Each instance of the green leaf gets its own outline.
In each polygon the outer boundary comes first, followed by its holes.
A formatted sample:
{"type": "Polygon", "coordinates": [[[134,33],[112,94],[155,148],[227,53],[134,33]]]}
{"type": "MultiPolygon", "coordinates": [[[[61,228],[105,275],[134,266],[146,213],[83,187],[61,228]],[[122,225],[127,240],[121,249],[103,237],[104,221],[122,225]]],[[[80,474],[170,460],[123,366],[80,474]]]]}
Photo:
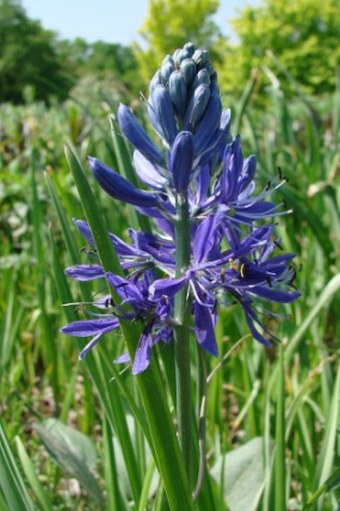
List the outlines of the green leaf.
{"type": "MultiPolygon", "coordinates": [[[[336,379],[334,383],[334,390],[324,433],[321,450],[316,469],[316,473],[314,485],[318,487],[326,478],[330,476],[333,466],[336,449],[338,433],[339,416],[340,406],[340,367],[338,367],[336,379]]],[[[322,498],[317,507],[318,511],[320,511],[324,508],[322,498]]]]}
{"type": "Polygon", "coordinates": [[[306,510],[310,508],[313,504],[317,502],[317,501],[323,493],[326,493],[334,490],[340,487],[340,468],[338,468],[325,482],[325,483],[320,486],[316,492],[314,492],[303,509],[306,510]]]}
{"type": "Polygon", "coordinates": [[[0,420],[0,490],[9,509],[13,510],[32,511],[35,509],[27,490],[25,482],[22,476],[8,440],[4,429],[0,420]]]}
{"type": "Polygon", "coordinates": [[[212,475],[218,483],[222,479],[224,483],[223,492],[225,496],[225,500],[230,511],[256,511],[264,486],[263,440],[261,437],[256,437],[246,444],[218,458],[214,466],[211,471],[212,475]],[[223,470],[223,474],[221,477],[221,470],[223,470]]]}
{"type": "MultiPolygon", "coordinates": [[[[128,475],[126,471],[122,450],[119,439],[116,435],[113,435],[113,443],[116,460],[117,472],[121,487],[127,496],[131,498],[131,489],[129,483],[128,475]]],[[[149,491],[148,495],[149,497],[156,492],[159,477],[156,472],[152,471],[150,467],[151,474],[148,477],[149,481],[144,480],[144,491],[146,491],[145,487],[149,486],[149,491]]],[[[127,413],[126,418],[127,427],[131,438],[135,440],[134,450],[137,452],[136,438],[137,440],[136,422],[133,416],[127,413]]],[[[150,449],[146,441],[144,447],[145,462],[148,467],[150,465],[152,458],[150,449]]]]}
{"type": "Polygon", "coordinates": [[[96,461],[96,452],[89,438],[77,431],[66,426],[56,419],[51,418],[46,421],[44,425],[35,423],[34,427],[48,452],[56,462],[78,480],[83,487],[87,490],[90,497],[94,499],[97,503],[101,503],[103,499],[98,483],[90,471],[94,468],[96,461]]]}
{"type": "Polygon", "coordinates": [[[27,452],[24,445],[21,440],[19,436],[15,436],[15,440],[17,447],[18,453],[23,469],[32,489],[34,492],[41,506],[44,511],[52,511],[52,504],[49,497],[48,493],[44,489],[39,479],[35,469],[34,465],[27,452]]]}

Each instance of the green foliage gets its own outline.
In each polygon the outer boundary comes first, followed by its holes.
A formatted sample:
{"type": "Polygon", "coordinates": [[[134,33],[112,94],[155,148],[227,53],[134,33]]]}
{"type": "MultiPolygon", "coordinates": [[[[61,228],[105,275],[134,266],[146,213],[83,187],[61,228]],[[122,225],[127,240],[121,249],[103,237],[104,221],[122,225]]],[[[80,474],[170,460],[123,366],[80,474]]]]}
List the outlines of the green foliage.
{"type": "Polygon", "coordinates": [[[72,75],[79,79],[90,76],[94,77],[97,82],[110,81],[115,82],[117,88],[126,94],[138,94],[142,87],[142,83],[137,68],[137,62],[133,51],[131,47],[122,45],[117,43],[111,43],[100,41],[89,43],[80,37],[72,41],[65,40],[58,43],[58,48],[60,53],[67,64],[72,75]]]}
{"type": "Polygon", "coordinates": [[[9,101],[18,103],[23,101],[25,88],[31,85],[35,98],[46,100],[53,95],[60,99],[65,99],[71,84],[55,47],[55,34],[42,28],[39,22],[30,20],[18,0],[0,0],[0,102],[9,101]]]}
{"type": "MultiPolygon", "coordinates": [[[[120,335],[107,335],[83,363],[76,358],[85,340],[72,340],[58,333],[61,325],[83,317],[78,305],[60,306],[75,301],[89,301],[103,291],[101,283],[89,282],[80,287],[62,273],[65,266],[89,261],[84,241],[75,231],[71,217],[84,218],[71,174],[67,167],[62,147],[65,140],[76,148],[105,223],[111,231],[126,239],[131,220],[129,207],[98,193],[86,163],[86,154],[95,154],[115,168],[128,170],[129,149],[115,127],[113,143],[106,114],[114,111],[111,100],[98,94],[89,108],[86,97],[49,108],[40,102],[22,106],[0,104],[0,230],[1,234],[0,275],[0,452],[0,509],[38,509],[64,511],[97,508],[86,491],[82,470],[70,470],[69,461],[58,466],[42,447],[42,442],[32,425],[56,417],[70,429],[78,431],[90,438],[98,455],[93,475],[105,500],[100,509],[126,511],[164,509],[156,465],[149,460],[147,416],[139,395],[137,381],[128,370],[121,373],[111,361],[124,350],[120,335]],[[46,182],[43,175],[44,169],[49,174],[46,182]],[[159,496],[154,500],[154,484],[159,496]],[[131,412],[136,418],[131,426],[131,412]]],[[[214,478],[211,483],[216,505],[196,504],[199,510],[241,510],[276,511],[278,499],[287,499],[290,510],[337,511],[339,496],[337,462],[339,454],[337,443],[340,385],[338,361],[340,332],[339,311],[340,276],[335,264],[339,256],[340,224],[338,207],[340,192],[338,176],[339,159],[340,92],[309,101],[301,94],[288,101],[277,76],[267,73],[272,84],[267,109],[260,112],[252,107],[257,90],[250,84],[240,101],[232,103],[234,118],[231,130],[242,133],[244,153],[257,153],[260,178],[259,189],[276,176],[278,165],[289,182],[277,191],[273,201],[285,198],[294,214],[278,219],[277,230],[285,250],[298,253],[296,286],[302,291],[302,298],[289,307],[275,329],[284,342],[284,370],[280,366],[276,349],[266,349],[250,340],[246,323],[236,307],[219,309],[217,331],[220,354],[218,360],[207,359],[208,385],[206,420],[208,466],[214,478]],[[283,483],[281,465],[285,468],[285,489],[283,483]],[[284,387],[284,395],[278,395],[279,384],[284,387]]],[[[158,352],[163,389],[171,403],[171,374],[164,372],[166,357],[172,357],[170,345],[158,352]]],[[[196,352],[192,352],[192,391],[197,393],[196,352]]],[[[59,445],[49,439],[50,453],[59,445]]],[[[163,417],[160,413],[156,425],[162,424],[163,417]]],[[[209,497],[209,491],[200,494],[209,497]]]]}
{"type": "MultiPolygon", "coordinates": [[[[231,21],[237,36],[237,42],[233,45],[229,44],[226,49],[226,58],[220,71],[220,75],[226,91],[240,94],[251,74],[252,69],[266,66],[278,73],[284,90],[291,95],[298,84],[305,93],[318,94],[334,90],[336,75],[336,68],[340,62],[339,28],[340,24],[340,9],[338,0],[298,0],[294,1],[278,0],[264,0],[260,6],[249,6],[240,11],[239,16],[231,21]],[[289,84],[285,71],[289,74],[292,79],[289,84]]],[[[260,82],[267,84],[269,80],[261,73],[260,82]]]]}
{"type": "MultiPolygon", "coordinates": [[[[173,53],[174,49],[182,47],[187,41],[191,41],[198,47],[203,47],[208,50],[213,49],[214,42],[220,37],[220,32],[212,17],[217,12],[219,5],[219,0],[187,0],[185,3],[180,0],[150,0],[148,14],[146,19],[140,30],[141,35],[147,45],[146,51],[136,47],[136,54],[141,67],[142,74],[148,80],[166,54],[173,53]]],[[[214,51],[210,51],[210,55],[214,58],[214,51]]]]}

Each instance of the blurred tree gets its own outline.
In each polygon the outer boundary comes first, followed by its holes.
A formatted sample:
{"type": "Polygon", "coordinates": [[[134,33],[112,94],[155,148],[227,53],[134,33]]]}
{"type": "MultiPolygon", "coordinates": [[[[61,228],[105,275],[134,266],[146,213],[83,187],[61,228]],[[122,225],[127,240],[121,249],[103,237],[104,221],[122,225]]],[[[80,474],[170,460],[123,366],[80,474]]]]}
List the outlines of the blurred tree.
{"type": "Polygon", "coordinates": [[[56,37],[54,32],[43,29],[38,21],[29,20],[19,0],[0,0],[0,102],[9,101],[18,103],[24,101],[24,91],[27,86],[33,87],[34,95],[37,99],[47,100],[52,94],[59,99],[65,99],[72,83],[66,73],[62,62],[56,50],[56,37]]]}
{"type": "MultiPolygon", "coordinates": [[[[269,66],[280,79],[282,87],[288,92],[298,84],[304,92],[317,95],[334,89],[336,73],[336,68],[340,62],[340,5],[338,0],[264,0],[261,6],[249,6],[240,11],[239,17],[231,21],[237,35],[237,42],[233,45],[228,45],[226,52],[226,59],[220,70],[221,82],[228,92],[241,93],[251,73],[251,69],[269,66]]],[[[260,73],[262,84],[266,82],[266,77],[260,73]]]]}
{"type": "Polygon", "coordinates": [[[97,41],[93,43],[88,43],[84,39],[78,38],[73,41],[63,41],[59,43],[60,51],[68,65],[71,73],[79,78],[83,78],[84,76],[91,75],[99,80],[112,80],[120,84],[132,93],[139,93],[141,86],[141,80],[138,71],[138,65],[133,51],[131,47],[122,45],[117,43],[109,43],[101,41],[97,41]]]}
{"type": "Polygon", "coordinates": [[[148,80],[153,72],[156,70],[165,55],[173,53],[175,49],[182,47],[185,43],[189,41],[210,51],[211,57],[217,59],[217,53],[214,48],[214,44],[221,36],[217,25],[212,18],[217,11],[219,6],[219,0],[187,0],[184,2],[181,0],[149,0],[148,14],[146,19],[140,30],[141,35],[147,45],[145,50],[140,47],[136,47],[136,55],[141,67],[143,76],[148,80]]]}

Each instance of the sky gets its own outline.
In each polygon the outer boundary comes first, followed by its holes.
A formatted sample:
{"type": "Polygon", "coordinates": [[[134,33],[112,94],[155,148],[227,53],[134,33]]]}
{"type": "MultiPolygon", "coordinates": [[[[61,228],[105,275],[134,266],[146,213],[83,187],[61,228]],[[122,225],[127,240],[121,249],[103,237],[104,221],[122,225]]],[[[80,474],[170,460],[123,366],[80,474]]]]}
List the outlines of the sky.
{"type": "MultiPolygon", "coordinates": [[[[22,0],[22,4],[30,18],[40,20],[44,28],[57,31],[62,38],[71,39],[81,37],[90,42],[98,40],[115,43],[128,44],[133,40],[138,41],[137,29],[141,26],[147,15],[148,0],[22,0]]],[[[253,1],[249,0],[221,0],[218,14],[215,18],[223,33],[227,34],[227,19],[236,15],[239,8],[253,1]]]]}

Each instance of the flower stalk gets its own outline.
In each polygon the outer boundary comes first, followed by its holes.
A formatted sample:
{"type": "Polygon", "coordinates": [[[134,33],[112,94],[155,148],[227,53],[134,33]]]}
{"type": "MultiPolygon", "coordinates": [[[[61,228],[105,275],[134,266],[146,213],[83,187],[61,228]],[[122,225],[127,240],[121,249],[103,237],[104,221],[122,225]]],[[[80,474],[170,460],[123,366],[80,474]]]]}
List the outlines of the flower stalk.
{"type": "MultiPolygon", "coordinates": [[[[188,286],[186,285],[175,295],[174,310],[175,327],[174,331],[175,353],[176,395],[177,416],[179,440],[189,481],[192,482],[192,462],[191,417],[192,404],[191,397],[190,354],[190,345],[189,341],[190,335],[191,305],[191,301],[188,297],[188,286]]],[[[187,194],[178,194],[177,199],[177,220],[175,226],[176,262],[176,278],[181,278],[189,266],[190,260],[190,225],[187,194]]]]}

